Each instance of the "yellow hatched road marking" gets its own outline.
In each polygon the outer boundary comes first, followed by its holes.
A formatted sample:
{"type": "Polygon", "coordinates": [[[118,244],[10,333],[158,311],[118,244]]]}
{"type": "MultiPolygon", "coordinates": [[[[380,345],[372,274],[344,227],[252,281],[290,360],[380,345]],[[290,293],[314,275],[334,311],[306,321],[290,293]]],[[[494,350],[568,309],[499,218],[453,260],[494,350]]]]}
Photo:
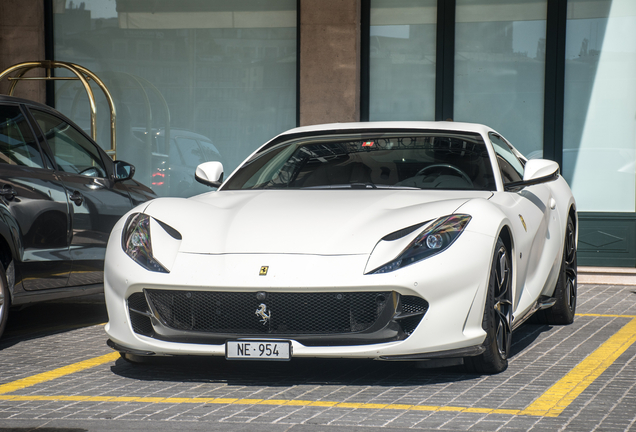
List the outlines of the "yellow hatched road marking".
{"type": "Polygon", "coordinates": [[[529,406],[520,414],[552,417],[556,417],[572,402],[621,355],[636,341],[636,319],[633,319],[588,356],[565,376],[555,384],[529,406]]]}
{"type": "Polygon", "coordinates": [[[12,395],[7,394],[24,388],[117,360],[120,355],[115,352],[5,384],[0,386],[0,400],[17,401],[123,402],[131,402],[177,404],[184,403],[219,404],[283,405],[292,406],[310,406],[361,409],[403,410],[438,412],[518,415],[556,417],[572,402],[622,354],[636,341],[636,315],[578,314],[576,316],[595,317],[630,318],[632,320],[622,328],[530,405],[523,410],[483,408],[397,404],[355,403],[332,401],[244,399],[232,398],[134,397],[118,396],[12,395]]]}
{"type": "Polygon", "coordinates": [[[67,375],[113,361],[119,358],[119,354],[115,352],[109,354],[87,360],[49,371],[11,382],[6,384],[0,385],[0,395],[13,392],[31,386],[67,375]]]}

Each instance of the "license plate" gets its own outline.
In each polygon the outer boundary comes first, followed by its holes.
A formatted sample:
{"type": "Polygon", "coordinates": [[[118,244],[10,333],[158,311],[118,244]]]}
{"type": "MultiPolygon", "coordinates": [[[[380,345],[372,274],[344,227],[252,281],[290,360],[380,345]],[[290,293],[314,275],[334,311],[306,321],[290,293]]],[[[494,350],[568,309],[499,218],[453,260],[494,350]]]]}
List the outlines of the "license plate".
{"type": "Polygon", "coordinates": [[[291,356],[291,343],[287,341],[257,340],[243,340],[239,341],[226,341],[226,359],[231,360],[290,360],[291,356]]]}

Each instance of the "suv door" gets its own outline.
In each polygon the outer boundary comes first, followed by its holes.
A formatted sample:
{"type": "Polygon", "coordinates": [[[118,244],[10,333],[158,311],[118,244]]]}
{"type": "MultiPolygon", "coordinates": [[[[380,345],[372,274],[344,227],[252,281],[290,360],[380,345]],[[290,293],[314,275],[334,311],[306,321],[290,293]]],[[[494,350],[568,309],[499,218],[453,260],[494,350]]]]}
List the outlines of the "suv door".
{"type": "Polygon", "coordinates": [[[71,261],[69,249],[69,229],[70,225],[68,203],[64,186],[53,170],[47,165],[24,114],[19,105],[0,105],[0,206],[1,218],[15,247],[16,284],[21,282],[25,290],[36,290],[63,287],[67,285],[71,268],[71,261]]]}
{"type": "Polygon", "coordinates": [[[103,283],[103,263],[106,245],[112,228],[118,219],[132,207],[130,197],[124,188],[118,188],[112,176],[112,161],[90,139],[68,122],[50,113],[32,108],[31,113],[37,122],[57,167],[57,172],[66,189],[71,217],[71,230],[70,253],[73,263],[68,285],[74,286],[103,283]]]}

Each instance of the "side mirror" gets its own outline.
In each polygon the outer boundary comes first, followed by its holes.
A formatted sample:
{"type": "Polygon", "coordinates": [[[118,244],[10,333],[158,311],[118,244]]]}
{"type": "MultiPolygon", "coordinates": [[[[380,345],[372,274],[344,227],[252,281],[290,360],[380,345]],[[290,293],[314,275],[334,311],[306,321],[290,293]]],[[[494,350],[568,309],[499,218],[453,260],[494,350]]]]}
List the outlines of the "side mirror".
{"type": "Polygon", "coordinates": [[[555,162],[550,160],[540,159],[532,159],[528,160],[525,166],[523,180],[527,181],[539,179],[545,177],[553,176],[558,173],[559,169],[559,165],[555,162]]]}
{"type": "Polygon", "coordinates": [[[559,165],[553,161],[542,159],[533,159],[527,161],[524,168],[524,176],[522,181],[506,183],[503,188],[507,191],[516,191],[525,187],[538,184],[545,183],[556,180],[559,175],[559,165]]]}
{"type": "Polygon", "coordinates": [[[115,181],[121,181],[131,179],[134,175],[135,171],[135,167],[131,164],[120,160],[116,160],[118,161],[114,161],[114,173],[115,181]]]}
{"type": "Polygon", "coordinates": [[[195,178],[198,182],[208,186],[214,187],[218,188],[221,184],[223,180],[223,166],[221,162],[215,161],[210,161],[198,165],[195,171],[195,178]]]}

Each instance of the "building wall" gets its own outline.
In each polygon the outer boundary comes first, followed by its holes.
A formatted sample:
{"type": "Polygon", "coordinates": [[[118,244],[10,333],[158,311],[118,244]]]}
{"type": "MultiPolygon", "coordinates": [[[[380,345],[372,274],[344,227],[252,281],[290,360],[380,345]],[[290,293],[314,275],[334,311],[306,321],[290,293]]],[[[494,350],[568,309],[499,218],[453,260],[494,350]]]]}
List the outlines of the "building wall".
{"type": "MultiPolygon", "coordinates": [[[[20,62],[40,60],[45,60],[44,23],[44,2],[40,0],[1,0],[0,5],[0,70],[4,70],[8,67],[20,62]]],[[[45,103],[45,82],[19,82],[13,95],[45,103]]],[[[0,83],[0,94],[7,94],[10,84],[6,79],[0,83]]],[[[28,72],[27,76],[41,74],[41,70],[28,72]]]]}
{"type": "Polygon", "coordinates": [[[300,0],[300,126],[306,125],[335,122],[360,121],[360,14],[361,0],[300,0]]]}

